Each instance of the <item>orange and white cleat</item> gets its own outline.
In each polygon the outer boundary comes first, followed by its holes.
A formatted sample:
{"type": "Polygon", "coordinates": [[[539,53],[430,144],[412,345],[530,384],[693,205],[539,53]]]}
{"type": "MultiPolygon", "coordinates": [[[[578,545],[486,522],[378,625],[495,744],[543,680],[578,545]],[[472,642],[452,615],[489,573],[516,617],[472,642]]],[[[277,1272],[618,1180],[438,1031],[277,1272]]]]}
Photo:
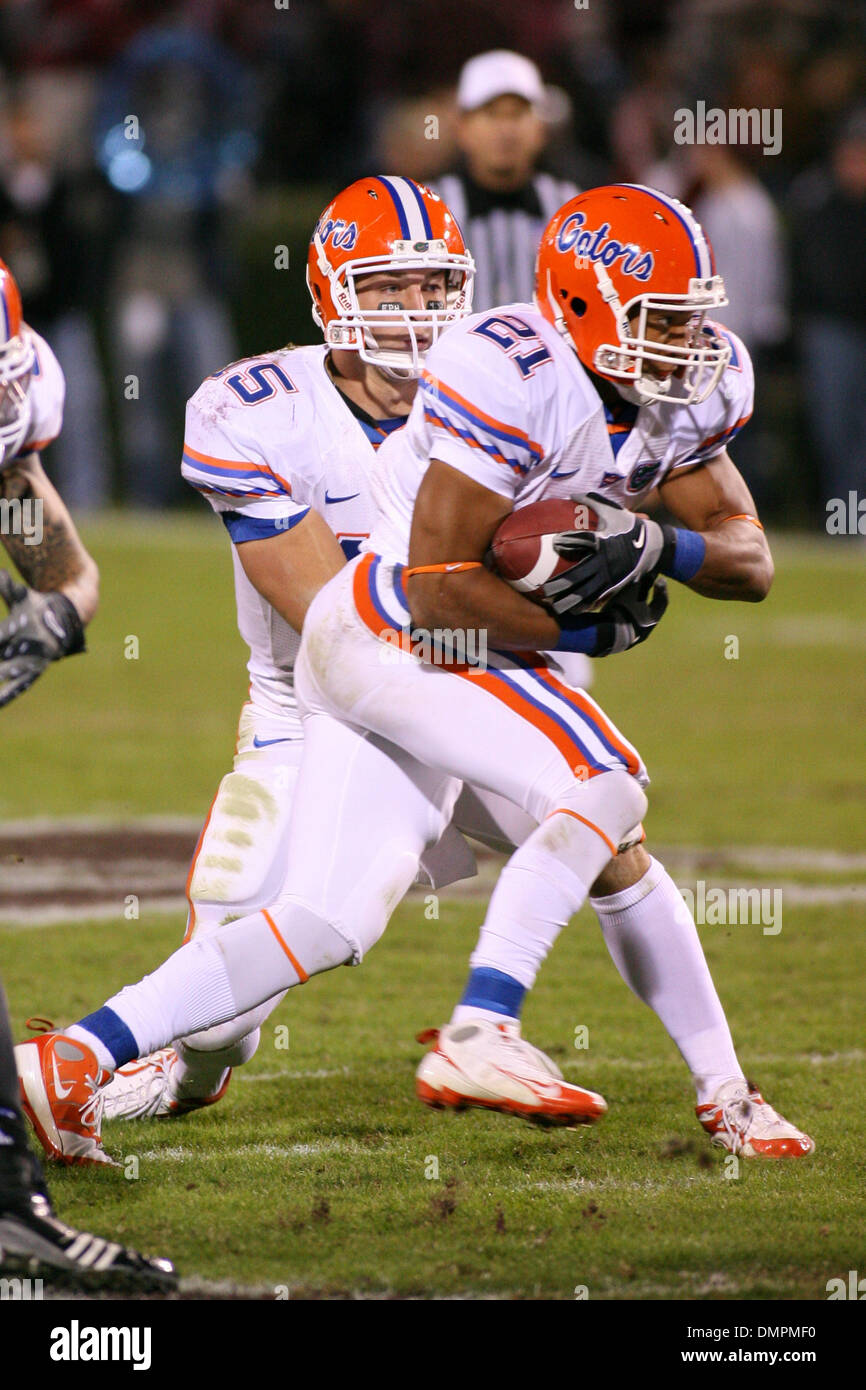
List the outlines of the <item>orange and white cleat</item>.
{"type": "Polygon", "coordinates": [[[75,1165],[113,1165],[114,1161],[103,1149],[101,1139],[102,1100],[101,1089],[112,1074],[101,1068],[93,1051],[84,1044],[59,1032],[48,1032],[15,1048],[22,1107],[33,1125],[47,1156],[52,1160],[75,1165]]]}
{"type": "Polygon", "coordinates": [[[216,1103],[225,1095],[231,1076],[231,1068],[226,1069],[213,1087],[204,1095],[194,1093],[201,1086],[194,1074],[185,1082],[179,1078],[180,1059],[176,1050],[168,1046],[117,1069],[103,1092],[104,1119],[166,1118],[179,1116],[216,1103]]]}
{"type": "Polygon", "coordinates": [[[436,1041],[436,1045],[423,1059],[416,1073],[416,1094],[427,1106],[459,1110],[476,1106],[519,1116],[541,1124],[569,1126],[592,1123],[607,1111],[606,1102],[599,1094],[565,1082],[558,1067],[549,1057],[522,1039],[519,1024],[480,1019],[420,1033],[418,1042],[436,1041]]]}
{"type": "Polygon", "coordinates": [[[815,1144],[812,1138],[789,1123],[766,1102],[758,1089],[750,1082],[737,1078],[725,1083],[716,1094],[712,1102],[696,1107],[696,1113],[702,1126],[712,1137],[712,1144],[736,1155],[745,1157],[792,1158],[807,1156],[814,1152],[815,1144]]]}

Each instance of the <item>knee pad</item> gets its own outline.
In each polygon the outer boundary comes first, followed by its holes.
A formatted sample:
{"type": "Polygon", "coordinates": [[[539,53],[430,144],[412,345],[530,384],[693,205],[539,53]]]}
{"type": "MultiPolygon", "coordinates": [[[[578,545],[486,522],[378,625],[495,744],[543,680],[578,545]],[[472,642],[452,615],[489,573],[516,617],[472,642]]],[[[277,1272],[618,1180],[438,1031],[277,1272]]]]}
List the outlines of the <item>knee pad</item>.
{"type": "Polygon", "coordinates": [[[248,761],[242,771],[232,771],[222,779],[192,867],[188,893],[194,923],[192,931],[243,916],[276,898],[283,886],[287,856],[288,827],[297,768],[288,764],[248,761]]]}
{"type": "Polygon", "coordinates": [[[648,806],[646,795],[637,780],[624,770],[615,770],[598,775],[585,782],[575,783],[574,790],[559,798],[558,808],[572,813],[591,824],[612,846],[611,855],[615,854],[621,846],[638,843],[642,836],[640,824],[648,806]]]}
{"type": "Polygon", "coordinates": [[[197,1055],[207,1054],[208,1062],[225,1069],[242,1066],[252,1058],[260,1042],[260,1031],[258,1027],[238,1038],[236,1034],[236,1021],[207,1030],[176,1042],[175,1047],[182,1060],[190,1066],[194,1066],[197,1055]]]}
{"type": "MultiPolygon", "coordinates": [[[[282,991],[261,1004],[240,1014],[235,1018],[227,1022],[188,1036],[183,1041],[197,1052],[216,1052],[237,1047],[242,1051],[247,1039],[256,1035],[248,1056],[253,1056],[257,1043],[260,1026],[285,997],[286,991],[282,991]]],[[[240,1061],[226,1061],[225,1066],[242,1065],[240,1061]]],[[[243,1061],[249,1060],[244,1056],[243,1061]]]]}

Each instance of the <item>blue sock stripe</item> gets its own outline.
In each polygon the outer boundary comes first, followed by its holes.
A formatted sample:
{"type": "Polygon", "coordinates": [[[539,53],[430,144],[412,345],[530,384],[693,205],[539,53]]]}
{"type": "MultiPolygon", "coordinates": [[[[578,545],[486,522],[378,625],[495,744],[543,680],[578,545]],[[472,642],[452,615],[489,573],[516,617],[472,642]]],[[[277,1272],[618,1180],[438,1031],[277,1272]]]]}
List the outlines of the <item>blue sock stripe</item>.
{"type": "Polygon", "coordinates": [[[115,1066],[119,1067],[139,1057],[139,1047],[133,1034],[120,1017],[110,1007],[104,1006],[94,1013],[78,1021],[77,1026],[87,1031],[100,1040],[114,1058],[115,1066]]]}
{"type": "Polygon", "coordinates": [[[471,971],[460,1003],[465,1006],[482,1008],[516,1018],[519,1016],[526,990],[516,979],[500,971],[489,968],[478,968],[471,971]]]}

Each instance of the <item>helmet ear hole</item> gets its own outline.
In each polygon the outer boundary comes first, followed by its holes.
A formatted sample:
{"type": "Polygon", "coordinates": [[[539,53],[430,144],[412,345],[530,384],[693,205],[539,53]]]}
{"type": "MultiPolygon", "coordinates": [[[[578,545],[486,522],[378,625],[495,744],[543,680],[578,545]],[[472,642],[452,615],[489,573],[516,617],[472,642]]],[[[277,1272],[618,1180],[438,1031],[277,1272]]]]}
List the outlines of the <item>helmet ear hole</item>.
{"type": "Polygon", "coordinates": [[[587,308],[587,304],[584,299],[577,297],[572,297],[569,306],[572,312],[577,318],[582,318],[586,312],[587,308]]]}

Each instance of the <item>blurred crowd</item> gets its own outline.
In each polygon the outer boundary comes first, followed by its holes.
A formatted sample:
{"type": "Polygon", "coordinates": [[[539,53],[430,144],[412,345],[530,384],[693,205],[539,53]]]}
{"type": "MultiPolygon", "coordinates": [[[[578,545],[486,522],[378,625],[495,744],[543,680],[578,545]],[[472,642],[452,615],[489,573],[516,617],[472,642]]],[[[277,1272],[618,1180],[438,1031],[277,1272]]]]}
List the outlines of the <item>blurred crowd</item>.
{"type": "MultiPolygon", "coordinates": [[[[546,220],[546,200],[615,178],[652,184],[688,202],[712,239],[731,302],[722,319],[745,339],[756,363],[759,408],[734,451],[762,509],[780,522],[824,528],[827,499],[866,489],[866,78],[866,6],[837,0],[172,0],[6,0],[0,9],[0,252],[20,282],[27,320],[53,344],[68,379],[67,425],[48,460],[64,494],[76,509],[118,501],[156,508],[184,501],[178,466],[184,401],[204,376],[245,353],[316,339],[303,282],[305,247],[317,211],[337,189],[366,172],[395,172],[431,182],[463,203],[464,232],[478,258],[472,227],[516,228],[518,215],[546,220]],[[676,143],[677,112],[750,108],[782,114],[778,153],[752,144],[676,143]],[[479,105],[460,73],[471,56],[502,49],[525,56],[528,74],[479,105]]],[[[491,237],[489,295],[500,286],[491,237]]]]}

